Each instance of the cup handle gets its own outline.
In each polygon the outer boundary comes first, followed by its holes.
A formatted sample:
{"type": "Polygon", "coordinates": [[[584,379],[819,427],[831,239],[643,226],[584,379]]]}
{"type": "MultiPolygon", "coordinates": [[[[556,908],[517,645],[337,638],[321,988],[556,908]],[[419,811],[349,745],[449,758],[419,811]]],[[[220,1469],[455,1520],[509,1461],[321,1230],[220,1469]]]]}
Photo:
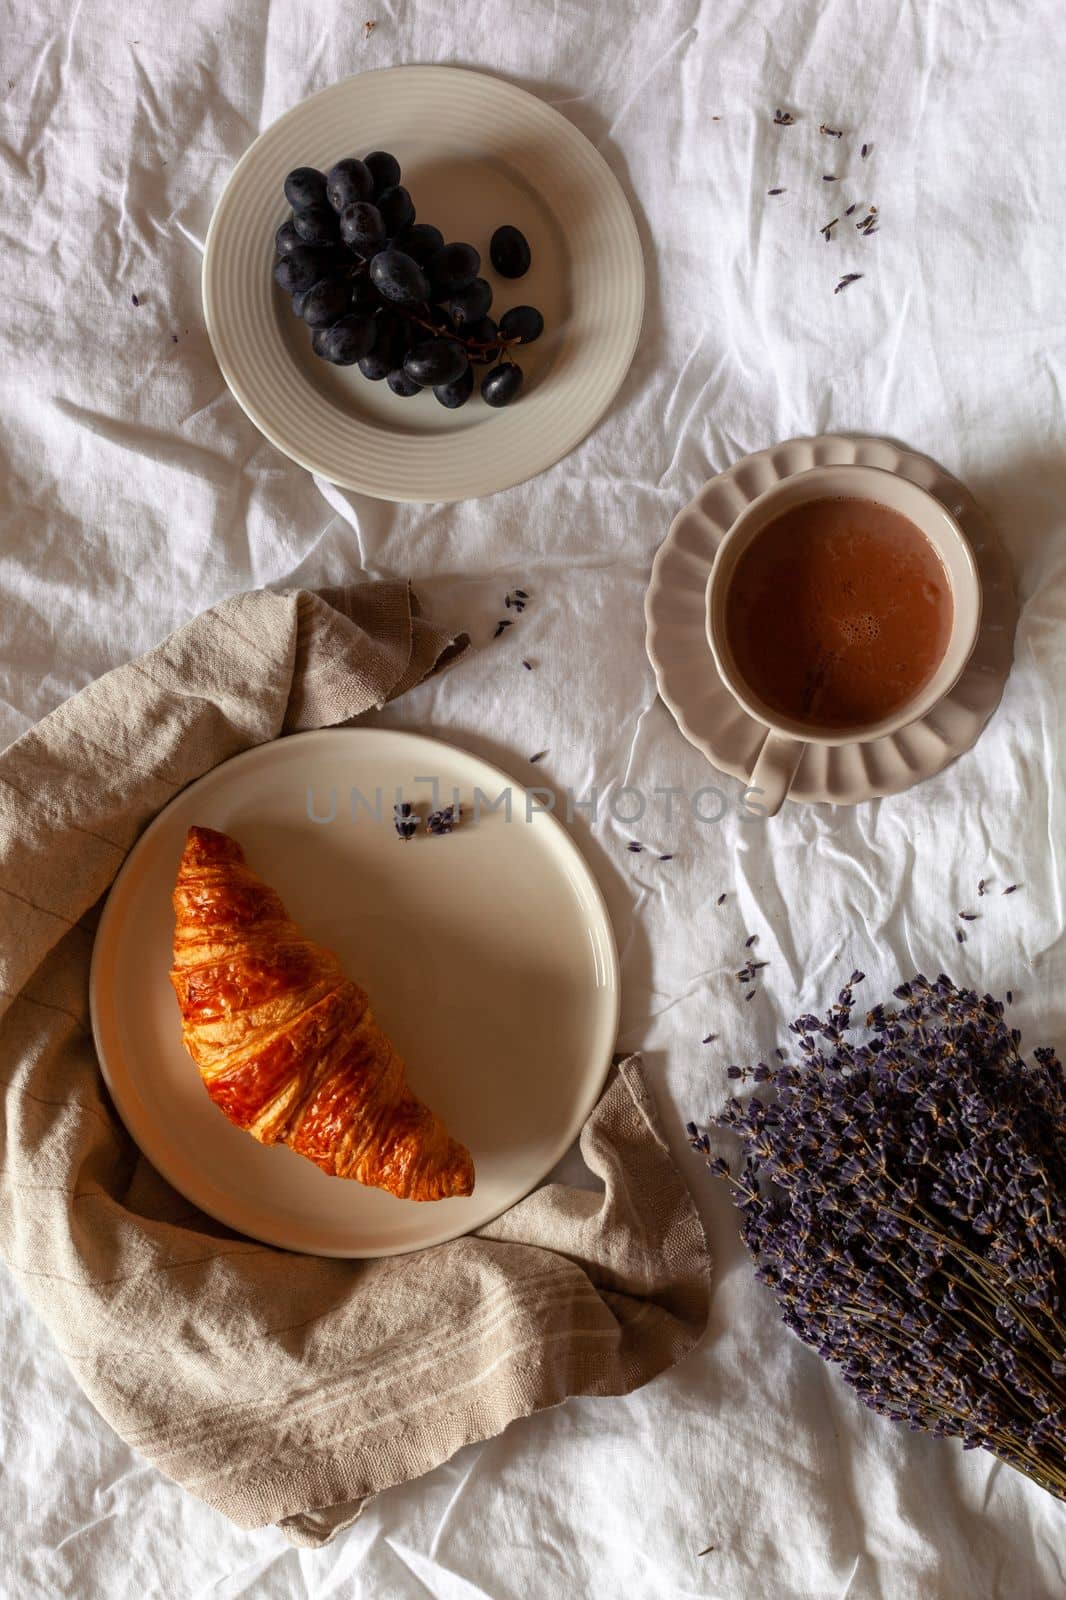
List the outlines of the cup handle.
{"type": "Polygon", "coordinates": [[[805,749],[805,743],[770,730],[767,735],[748,783],[748,790],[761,790],[761,804],[768,818],[778,813],[787,795],[805,749]]]}

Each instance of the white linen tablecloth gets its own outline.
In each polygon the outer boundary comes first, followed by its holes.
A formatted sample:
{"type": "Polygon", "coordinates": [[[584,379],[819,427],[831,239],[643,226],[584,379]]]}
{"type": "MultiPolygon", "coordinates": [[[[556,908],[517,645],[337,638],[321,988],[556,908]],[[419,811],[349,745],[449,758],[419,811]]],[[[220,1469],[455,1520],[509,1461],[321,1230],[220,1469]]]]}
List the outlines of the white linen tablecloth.
{"type": "Polygon", "coordinates": [[[383,1498],[327,1550],[294,1551],[276,1531],[242,1534],[136,1459],[97,1418],[4,1270],[0,1410],[0,1564],[11,1596],[327,1596],[512,1600],[608,1595],[735,1600],[1051,1600],[1066,1588],[1066,1511],[1002,1465],[885,1424],[779,1325],[770,1295],[755,1284],[724,1195],[686,1150],[682,1124],[721,1103],[727,1062],[767,1053],[788,1016],[826,1001],[856,964],[871,1002],[916,968],[949,972],[1014,1000],[1027,1043],[1065,1042],[1062,737],[1066,678],[1066,543],[1063,13],[1059,0],[919,0],[907,7],[821,0],[480,4],[191,0],[181,7],[10,0],[4,10],[0,113],[4,286],[0,375],[0,740],[12,738],[69,694],[225,594],[254,585],[411,574],[433,615],[470,629],[483,648],[448,676],[413,692],[381,719],[440,733],[525,776],[528,754],[547,747],[540,781],[602,795],[598,819],[579,811],[573,828],[609,899],[624,967],[623,1048],[641,1050],[710,1225],[719,1269],[709,1338],[682,1366],[628,1399],[568,1402],[383,1498]],[[562,109],[604,153],[632,201],[649,263],[647,324],[632,371],[605,420],[574,454],[534,482],[477,503],[427,507],[383,505],[314,481],[262,440],[228,394],[211,356],[199,304],[199,263],[211,209],[233,164],[258,132],[308,93],[361,69],[422,60],[500,71],[562,109]],[[829,428],[889,434],[938,457],[984,500],[1012,553],[1023,605],[1015,665],[1001,710],[974,751],[916,792],[854,810],[788,808],[771,824],[701,823],[653,798],[639,824],[614,821],[606,804],[621,784],[694,789],[717,780],[658,704],[644,651],[641,603],[652,555],[672,516],[715,468],[782,437],[829,428]],[[878,235],[818,236],[843,195],[879,206],[878,235]],[[732,976],[748,933],[768,963],[757,999],[744,1006],[732,976]],[[987,900],[964,948],[952,932],[980,877],[1022,890],[987,900]],[[503,640],[490,642],[506,589],[519,583],[533,600],[503,640]],[[846,270],[865,276],[836,298],[831,287],[846,270]],[[674,858],[627,852],[633,836],[674,858]],[[797,114],[791,129],[772,126],[777,105],[797,114]]]}

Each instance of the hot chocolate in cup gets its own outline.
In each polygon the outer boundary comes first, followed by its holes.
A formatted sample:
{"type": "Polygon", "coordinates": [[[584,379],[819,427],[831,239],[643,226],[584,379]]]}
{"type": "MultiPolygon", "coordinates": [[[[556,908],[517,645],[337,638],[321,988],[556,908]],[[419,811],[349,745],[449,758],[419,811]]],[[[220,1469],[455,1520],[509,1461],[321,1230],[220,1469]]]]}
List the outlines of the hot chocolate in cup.
{"type": "Polygon", "coordinates": [[[866,742],[888,736],[925,716],[954,687],[974,648],[981,616],[980,584],[970,545],[947,509],[918,484],[880,468],[840,464],[812,468],[774,485],[747,506],[720,544],[707,586],[707,636],[720,677],[745,711],[769,730],[749,783],[768,816],[780,810],[807,744],[837,745],[866,742]]]}

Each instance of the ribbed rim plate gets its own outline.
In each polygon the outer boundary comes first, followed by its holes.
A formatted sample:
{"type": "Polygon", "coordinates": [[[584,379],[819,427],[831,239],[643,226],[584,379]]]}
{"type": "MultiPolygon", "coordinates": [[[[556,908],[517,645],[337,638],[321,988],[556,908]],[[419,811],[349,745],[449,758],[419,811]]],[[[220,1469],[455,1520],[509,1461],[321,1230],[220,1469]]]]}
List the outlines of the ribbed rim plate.
{"type": "Polygon", "coordinates": [[[251,146],[232,174],[211,218],[203,268],[203,297],[208,335],[229,388],[262,434],[292,459],[337,485],[389,500],[444,501],[486,495],[536,476],[575,448],[608,407],[628,371],[644,314],[643,260],[633,214],[610,168],[583,135],[555,110],[515,85],[471,71],[435,66],[396,67],[344,79],[284,115],[251,146]],[[467,238],[483,252],[483,268],[497,292],[494,315],[512,304],[537,303],[546,315],[546,332],[524,357],[527,391],[508,410],[492,411],[479,397],[449,413],[427,393],[405,402],[352,369],[332,368],[311,354],[309,334],[272,281],[274,231],[289,212],[282,191],[284,175],[296,165],[327,167],[342,156],[392,149],[402,166],[420,218],[439,225],[449,238],[467,238]],[[505,221],[524,228],[533,250],[533,267],[525,279],[508,285],[485,269],[492,230],[505,221]]]}

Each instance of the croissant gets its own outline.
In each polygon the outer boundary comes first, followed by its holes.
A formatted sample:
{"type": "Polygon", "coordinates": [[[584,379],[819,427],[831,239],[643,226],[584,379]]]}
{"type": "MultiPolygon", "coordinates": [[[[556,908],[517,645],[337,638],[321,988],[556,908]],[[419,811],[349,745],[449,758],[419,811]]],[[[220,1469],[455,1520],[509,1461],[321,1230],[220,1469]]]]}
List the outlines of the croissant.
{"type": "Polygon", "coordinates": [[[353,1179],[408,1199],[426,1201],[472,1193],[475,1169],[469,1152],[449,1134],[440,1118],[407,1088],[405,1063],[374,1019],[366,992],[345,976],[335,955],[307,938],[289,918],[278,895],[249,869],[240,846],[225,833],[195,826],[189,830],[173,896],[176,919],[171,977],[181,1011],[184,1043],[212,1100],[232,1122],[264,1144],[283,1142],[333,1176],[353,1179]]]}

